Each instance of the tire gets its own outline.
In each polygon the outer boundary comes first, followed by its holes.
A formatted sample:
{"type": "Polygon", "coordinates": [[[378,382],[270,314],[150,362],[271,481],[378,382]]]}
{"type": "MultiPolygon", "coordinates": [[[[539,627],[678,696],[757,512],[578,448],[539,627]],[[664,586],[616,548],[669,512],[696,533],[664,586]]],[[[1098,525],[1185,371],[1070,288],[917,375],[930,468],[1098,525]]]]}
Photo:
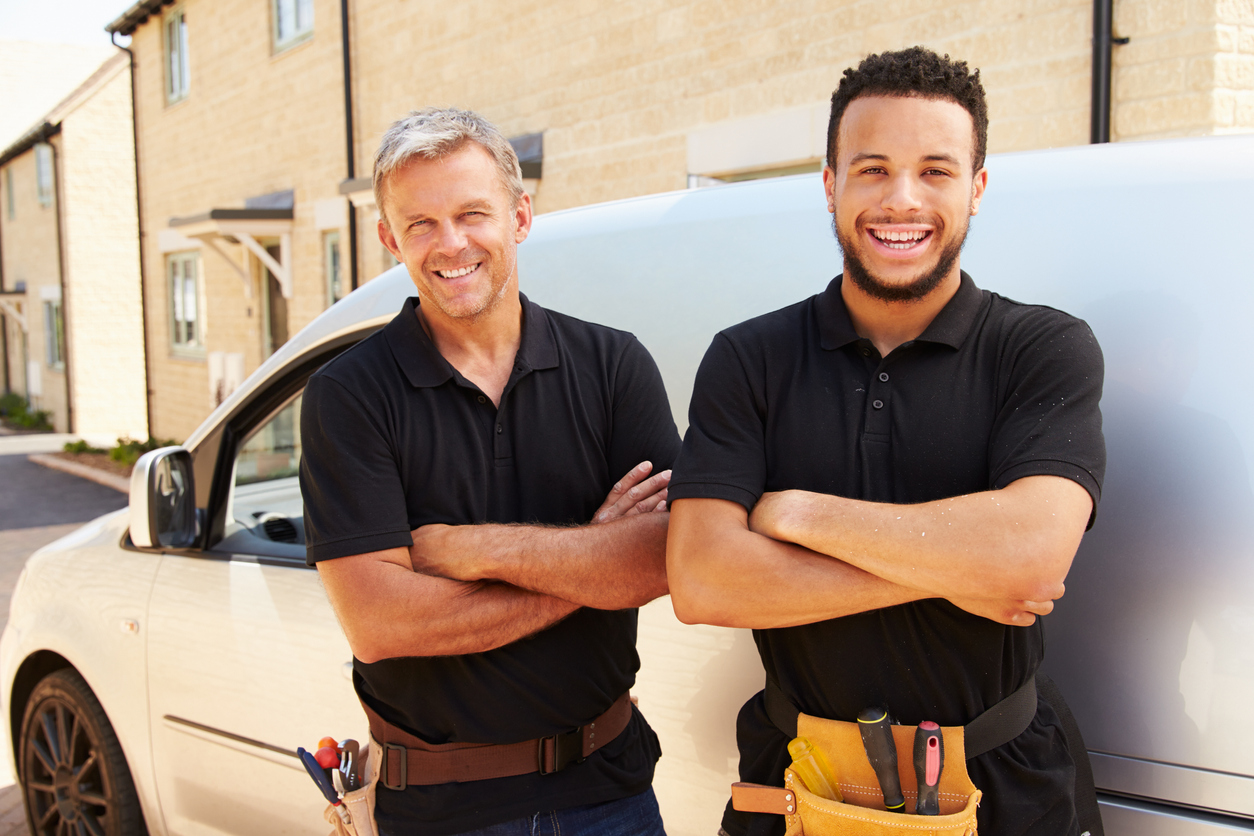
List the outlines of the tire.
{"type": "Polygon", "coordinates": [[[143,836],[147,833],[133,780],[115,733],[100,704],[82,677],[73,669],[61,669],[40,680],[27,702],[21,727],[19,766],[29,830],[33,836],[143,836]]]}

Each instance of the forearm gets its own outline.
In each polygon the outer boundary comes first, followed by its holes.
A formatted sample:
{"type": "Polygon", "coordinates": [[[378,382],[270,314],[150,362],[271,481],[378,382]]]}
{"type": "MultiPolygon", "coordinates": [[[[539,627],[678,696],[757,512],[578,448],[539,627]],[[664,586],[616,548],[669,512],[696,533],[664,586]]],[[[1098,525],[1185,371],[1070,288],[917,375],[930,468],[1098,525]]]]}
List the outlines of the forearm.
{"type": "Polygon", "coordinates": [[[760,629],[795,626],[901,604],[932,596],[891,582],[849,564],[791,544],[780,542],[748,530],[746,510],[735,503],[712,499],[688,499],[674,503],[667,554],[672,599],[677,617],[684,622],[760,629]]]}
{"type": "Polygon", "coordinates": [[[862,569],[891,582],[940,597],[999,600],[1048,601],[1061,595],[1062,585],[1079,542],[1092,503],[1084,489],[1060,477],[1031,477],[1017,481],[1007,488],[914,505],[875,503],[801,491],[767,494],[750,519],[751,528],[773,538],[794,543],[862,569]]]}
{"type": "Polygon", "coordinates": [[[408,566],[408,551],[395,549],[384,552],[320,562],[318,568],[329,598],[356,658],[368,663],[394,657],[459,655],[488,651],[548,628],[579,608],[575,603],[501,583],[469,583],[414,573],[408,566]]]}
{"type": "Polygon", "coordinates": [[[669,514],[656,512],[630,516],[597,525],[563,528],[523,525],[486,525],[422,528],[416,534],[412,555],[415,568],[463,581],[493,580],[588,607],[611,610],[637,607],[667,593],[665,553],[669,514]]]}

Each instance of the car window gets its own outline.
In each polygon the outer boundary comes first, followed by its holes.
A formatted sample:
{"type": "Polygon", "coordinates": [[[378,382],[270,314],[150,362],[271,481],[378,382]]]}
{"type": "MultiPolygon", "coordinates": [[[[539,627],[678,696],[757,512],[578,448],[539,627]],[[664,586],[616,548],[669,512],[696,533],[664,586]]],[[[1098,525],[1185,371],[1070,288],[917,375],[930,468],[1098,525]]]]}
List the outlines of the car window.
{"type": "Polygon", "coordinates": [[[299,558],[304,558],[303,508],[298,479],[301,452],[300,431],[300,415],[302,395],[298,393],[279,408],[249,434],[238,450],[234,461],[224,538],[213,550],[241,554],[299,558]]]}

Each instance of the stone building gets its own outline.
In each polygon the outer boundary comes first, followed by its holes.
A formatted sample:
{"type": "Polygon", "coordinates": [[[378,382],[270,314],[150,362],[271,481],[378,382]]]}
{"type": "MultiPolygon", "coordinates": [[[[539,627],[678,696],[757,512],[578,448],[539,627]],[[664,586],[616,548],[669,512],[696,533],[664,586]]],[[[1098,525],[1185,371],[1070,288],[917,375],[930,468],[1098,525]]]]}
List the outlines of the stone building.
{"type": "MultiPolygon", "coordinates": [[[[1004,152],[1089,142],[1094,0],[595,0],[447,3],[364,0],[140,0],[107,28],[134,38],[144,267],[154,434],[182,438],[279,344],[340,296],[393,263],[375,237],[376,212],[366,180],[378,138],[389,123],[415,107],[453,104],[478,109],[516,139],[539,212],[734,179],[816,170],[822,157],[827,101],[843,70],[868,53],[921,43],[979,66],[991,104],[990,152],[1004,152]]],[[[1254,130],[1254,8],[1248,0],[1114,0],[1114,34],[1128,41],[1114,47],[1111,138],[1119,141],[1254,130]]]]}
{"type": "Polygon", "coordinates": [[[3,331],[3,388],[27,397],[33,408],[50,411],[55,430],[75,432],[101,444],[126,436],[146,439],[148,431],[136,205],[129,61],[124,53],[105,46],[103,64],[96,50],[96,67],[79,77],[70,93],[0,152],[0,315],[3,331]]]}

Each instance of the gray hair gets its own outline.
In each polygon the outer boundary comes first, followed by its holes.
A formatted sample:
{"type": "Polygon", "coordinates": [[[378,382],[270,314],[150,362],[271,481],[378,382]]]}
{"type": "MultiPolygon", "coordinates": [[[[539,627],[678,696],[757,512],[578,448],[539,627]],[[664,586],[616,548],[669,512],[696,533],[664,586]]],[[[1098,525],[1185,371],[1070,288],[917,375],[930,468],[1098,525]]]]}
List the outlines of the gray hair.
{"type": "Polygon", "coordinates": [[[376,204],[383,213],[385,187],[388,180],[397,170],[416,158],[431,160],[439,159],[459,150],[468,142],[476,142],[491,156],[499,171],[504,186],[510,194],[512,206],[516,206],[524,191],[519,162],[514,148],[495,126],[475,112],[456,108],[426,108],[414,111],[391,125],[383,136],[374,160],[373,189],[376,204]]]}

